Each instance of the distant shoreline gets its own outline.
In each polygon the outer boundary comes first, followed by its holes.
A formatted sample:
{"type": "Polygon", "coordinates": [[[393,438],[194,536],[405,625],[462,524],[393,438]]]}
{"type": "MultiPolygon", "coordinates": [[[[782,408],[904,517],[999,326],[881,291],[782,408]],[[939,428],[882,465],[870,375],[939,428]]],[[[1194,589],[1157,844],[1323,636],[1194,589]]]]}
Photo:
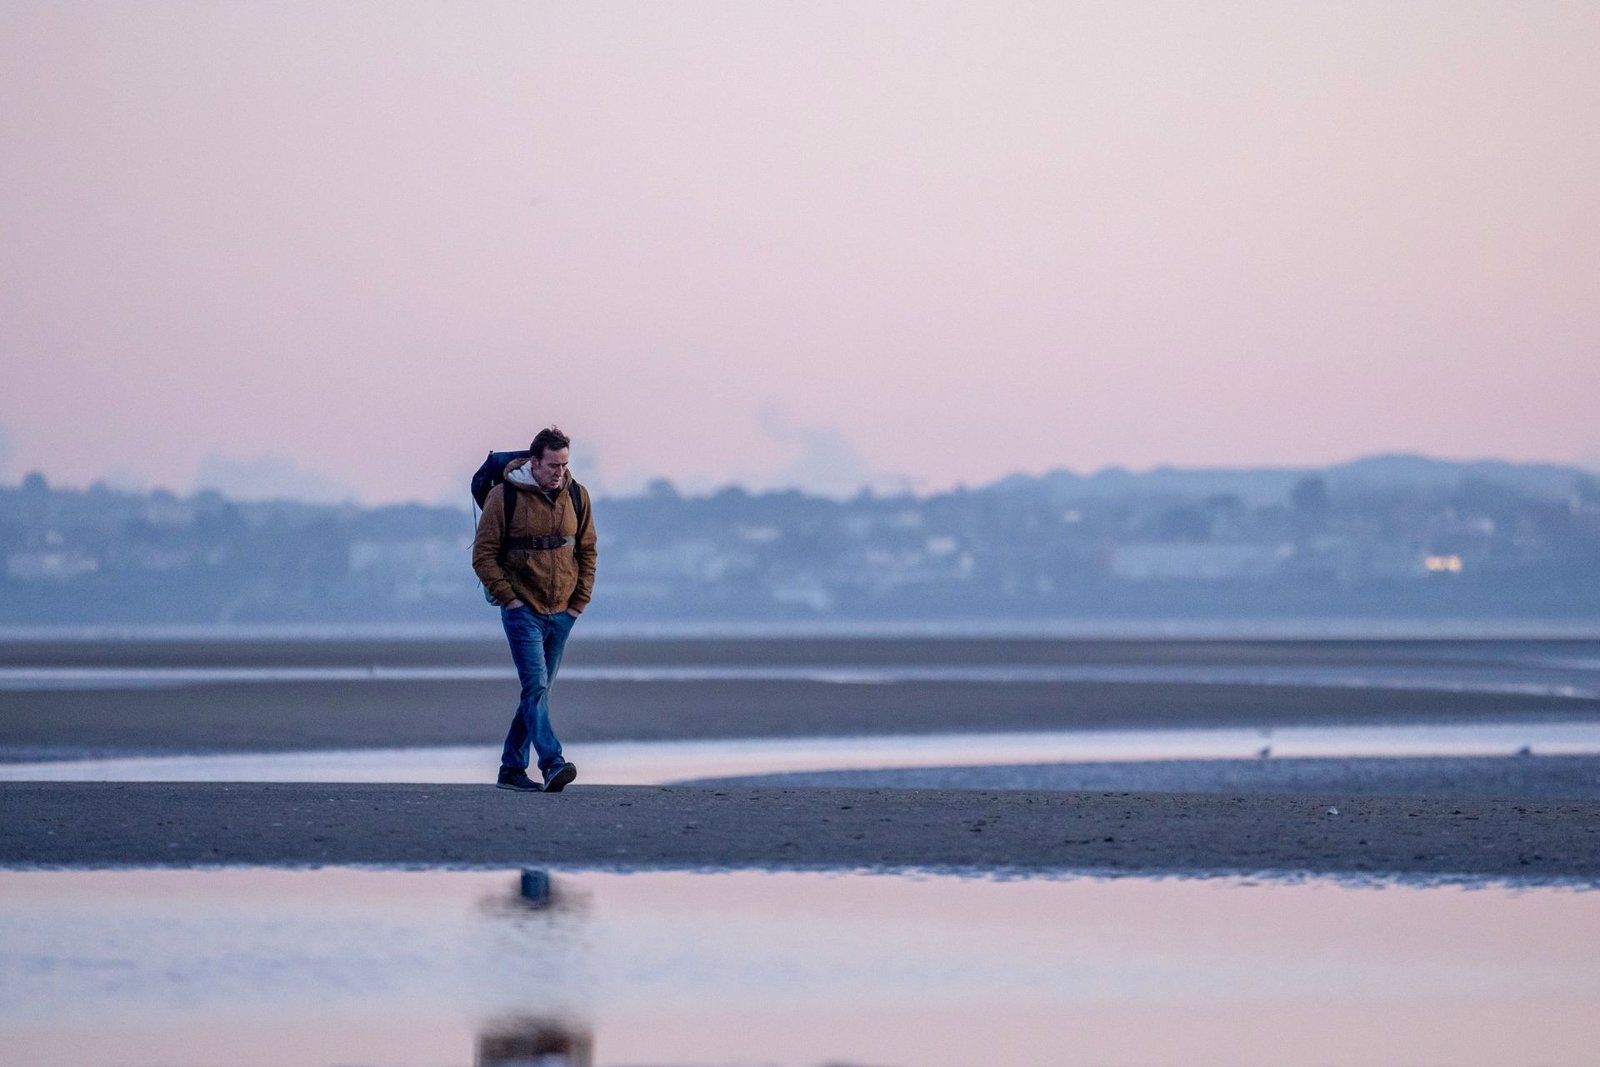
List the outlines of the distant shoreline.
{"type": "MultiPolygon", "coordinates": [[[[1409,640],[1600,639],[1599,616],[1563,618],[1411,618],[1361,617],[1339,618],[1112,618],[1004,619],[970,622],[852,618],[774,621],[694,618],[645,621],[583,620],[580,634],[587,640],[671,640],[688,638],[772,640],[846,638],[850,639],[1185,640],[1409,640]]],[[[489,610],[482,621],[451,623],[393,623],[331,622],[219,624],[0,624],[0,643],[28,644],[54,641],[80,643],[142,641],[266,642],[391,640],[413,642],[503,639],[497,616],[489,610]]]]}

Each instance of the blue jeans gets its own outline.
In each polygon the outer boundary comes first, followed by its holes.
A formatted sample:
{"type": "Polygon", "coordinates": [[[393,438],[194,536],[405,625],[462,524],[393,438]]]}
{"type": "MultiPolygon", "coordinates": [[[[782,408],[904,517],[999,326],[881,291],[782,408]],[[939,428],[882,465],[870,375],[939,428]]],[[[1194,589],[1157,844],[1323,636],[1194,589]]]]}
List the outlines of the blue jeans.
{"type": "Polygon", "coordinates": [[[531,746],[538,756],[537,768],[543,773],[563,762],[561,745],[551,727],[549,715],[549,692],[559,666],[564,646],[576,618],[565,612],[549,615],[539,614],[524,605],[514,609],[501,608],[502,622],[521,683],[520,701],[506,738],[501,759],[501,767],[523,769],[529,766],[531,746]]]}

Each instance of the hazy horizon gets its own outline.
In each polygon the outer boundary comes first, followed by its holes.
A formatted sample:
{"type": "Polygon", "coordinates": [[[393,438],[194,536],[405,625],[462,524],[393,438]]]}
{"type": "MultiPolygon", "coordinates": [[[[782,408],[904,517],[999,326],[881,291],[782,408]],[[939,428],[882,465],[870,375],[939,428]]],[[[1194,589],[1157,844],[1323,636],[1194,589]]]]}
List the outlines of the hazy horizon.
{"type": "Polygon", "coordinates": [[[727,484],[848,495],[864,484],[929,492],[1059,468],[1321,466],[1384,452],[1600,466],[1593,398],[1600,390],[1600,124],[1600,8],[1582,3],[1281,4],[853,4],[209,4],[9,3],[0,8],[0,230],[1,483],[38,468],[53,482],[192,489],[244,482],[318,499],[449,502],[484,451],[520,447],[549,421],[573,434],[578,477],[612,493],[661,476],[694,493],[727,484]]]}
{"type": "MultiPolygon", "coordinates": [[[[1380,453],[1350,457],[1328,464],[1291,465],[1270,463],[1204,466],[1159,463],[1137,468],[1112,463],[1090,471],[1059,466],[1036,472],[1008,471],[986,480],[928,489],[885,480],[857,487],[847,492],[819,492],[800,485],[766,485],[732,481],[708,484],[683,484],[664,474],[630,486],[610,486],[574,474],[599,497],[628,497],[648,492],[652,482],[664,481],[685,497],[707,497],[733,488],[754,495],[773,492],[798,491],[820,498],[845,499],[865,491],[883,495],[909,493],[920,500],[954,490],[980,490],[1018,478],[1041,478],[1065,474],[1087,481],[1108,476],[1150,477],[1169,472],[1197,476],[1320,474],[1349,465],[1391,461],[1470,465],[1483,464],[1508,464],[1513,466],[1566,468],[1600,478],[1600,467],[1543,460],[1514,461],[1488,456],[1455,459],[1416,453],[1380,453]]],[[[80,492],[101,484],[120,492],[146,493],[164,491],[183,498],[211,490],[236,501],[377,506],[392,504],[464,508],[470,506],[467,480],[471,465],[460,471],[460,484],[434,498],[413,497],[367,502],[314,474],[293,468],[277,457],[260,457],[250,460],[219,462],[210,457],[200,468],[213,476],[200,478],[187,487],[139,483],[98,478],[85,482],[60,481],[41,469],[0,476],[0,489],[19,489],[24,478],[40,474],[50,488],[80,492]],[[247,489],[220,476],[230,471],[259,474],[247,489]]],[[[0,471],[4,471],[4,453],[0,450],[0,471]]]]}

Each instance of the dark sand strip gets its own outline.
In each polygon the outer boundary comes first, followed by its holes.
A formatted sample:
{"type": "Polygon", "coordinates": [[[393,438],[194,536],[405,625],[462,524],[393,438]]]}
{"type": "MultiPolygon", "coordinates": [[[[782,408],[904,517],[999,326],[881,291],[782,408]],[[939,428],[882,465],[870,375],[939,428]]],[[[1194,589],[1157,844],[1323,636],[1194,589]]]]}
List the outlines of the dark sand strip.
{"type": "Polygon", "coordinates": [[[238,865],[613,865],[651,867],[944,867],[1029,870],[1091,870],[1126,873],[1296,871],[1318,874],[1600,879],[1600,803],[1431,799],[962,791],[578,786],[559,796],[509,793],[485,786],[19,783],[0,785],[0,864],[72,867],[238,865]]]}

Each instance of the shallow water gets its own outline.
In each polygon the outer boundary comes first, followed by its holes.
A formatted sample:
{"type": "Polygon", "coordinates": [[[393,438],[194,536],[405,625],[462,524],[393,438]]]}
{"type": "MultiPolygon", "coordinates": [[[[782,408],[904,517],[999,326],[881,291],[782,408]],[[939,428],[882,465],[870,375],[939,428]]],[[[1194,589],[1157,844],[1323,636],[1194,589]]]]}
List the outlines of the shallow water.
{"type": "Polygon", "coordinates": [[[338,870],[0,872],[0,1018],[9,1062],[36,1064],[426,1065],[509,1062],[515,1050],[568,1048],[557,1064],[1221,1064],[1590,1062],[1600,969],[1600,893],[1566,890],[1137,879],[997,880],[852,874],[554,872],[549,896],[520,897],[518,871],[414,872],[338,870]]]}
{"type": "MultiPolygon", "coordinates": [[[[810,771],[861,770],[954,766],[1006,766],[1085,762],[1251,759],[1269,745],[1274,758],[1317,757],[1373,758],[1447,756],[1509,756],[1525,749],[1544,755],[1589,755],[1600,753],[1600,723],[1558,722],[1292,727],[1268,729],[1111,730],[647,742],[594,742],[569,747],[568,756],[580,766],[584,784],[660,784],[709,778],[810,771]]],[[[0,781],[182,781],[478,783],[495,754],[483,745],[442,747],[64,760],[0,765],[0,781]]]]}

